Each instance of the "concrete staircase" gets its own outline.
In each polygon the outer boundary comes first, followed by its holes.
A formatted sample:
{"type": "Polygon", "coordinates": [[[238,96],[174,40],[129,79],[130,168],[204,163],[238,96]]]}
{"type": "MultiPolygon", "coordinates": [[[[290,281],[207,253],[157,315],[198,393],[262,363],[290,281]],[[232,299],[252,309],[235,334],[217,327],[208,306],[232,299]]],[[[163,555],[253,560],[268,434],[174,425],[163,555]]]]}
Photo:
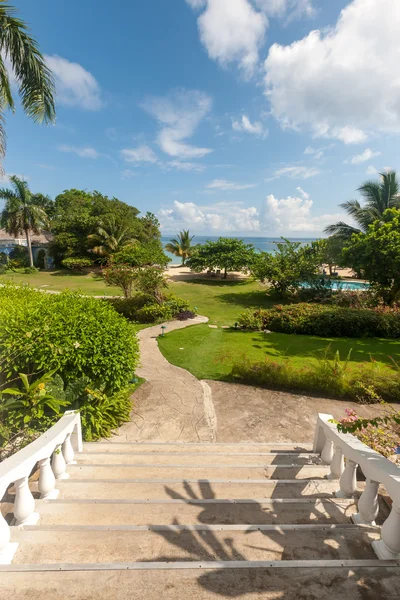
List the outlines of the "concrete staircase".
{"type": "MultiPolygon", "coordinates": [[[[357,511],[355,499],[334,497],[339,481],[325,478],[330,470],[310,446],[287,444],[233,444],[125,443],[104,442],[84,445],[82,453],[75,455],[76,463],[68,466],[69,479],[58,480],[59,497],[54,500],[36,500],[36,508],[42,519],[34,526],[12,527],[11,541],[19,544],[12,563],[0,567],[0,600],[50,600],[195,599],[235,598],[272,600],[333,599],[353,600],[392,599],[400,597],[400,570],[398,561],[378,561],[370,544],[380,537],[380,527],[354,525],[349,518],[357,511]]],[[[35,495],[37,482],[31,481],[30,486],[35,495]]]]}

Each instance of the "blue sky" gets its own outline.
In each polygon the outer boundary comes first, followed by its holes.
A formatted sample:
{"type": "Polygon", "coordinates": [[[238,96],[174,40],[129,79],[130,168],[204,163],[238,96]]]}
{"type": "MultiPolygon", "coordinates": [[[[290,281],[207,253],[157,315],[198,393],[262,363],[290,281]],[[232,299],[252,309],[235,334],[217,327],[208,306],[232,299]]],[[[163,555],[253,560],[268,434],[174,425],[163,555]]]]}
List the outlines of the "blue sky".
{"type": "Polygon", "coordinates": [[[102,0],[18,0],[14,2],[31,28],[57,78],[57,125],[50,127],[36,126],[20,111],[6,116],[8,142],[5,171],[25,176],[33,190],[54,196],[68,188],[95,189],[157,214],[167,235],[183,227],[197,233],[216,234],[316,236],[328,225],[342,216],[339,203],[357,196],[356,187],[386,168],[396,168],[400,127],[400,88],[398,44],[400,29],[400,2],[385,0],[145,0],[106,2],[102,0]]]}

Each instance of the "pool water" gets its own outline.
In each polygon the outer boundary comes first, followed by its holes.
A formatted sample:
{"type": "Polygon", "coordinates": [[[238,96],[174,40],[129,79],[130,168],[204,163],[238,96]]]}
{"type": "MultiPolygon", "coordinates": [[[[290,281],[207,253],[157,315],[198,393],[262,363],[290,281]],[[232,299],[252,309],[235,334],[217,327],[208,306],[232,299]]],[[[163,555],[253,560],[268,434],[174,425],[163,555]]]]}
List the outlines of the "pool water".
{"type": "MultiPolygon", "coordinates": [[[[335,291],[341,290],[350,291],[363,291],[369,289],[370,285],[367,283],[353,281],[335,280],[336,281],[327,282],[327,287],[335,291]]],[[[301,286],[306,288],[311,286],[307,283],[303,283],[301,286]]]]}

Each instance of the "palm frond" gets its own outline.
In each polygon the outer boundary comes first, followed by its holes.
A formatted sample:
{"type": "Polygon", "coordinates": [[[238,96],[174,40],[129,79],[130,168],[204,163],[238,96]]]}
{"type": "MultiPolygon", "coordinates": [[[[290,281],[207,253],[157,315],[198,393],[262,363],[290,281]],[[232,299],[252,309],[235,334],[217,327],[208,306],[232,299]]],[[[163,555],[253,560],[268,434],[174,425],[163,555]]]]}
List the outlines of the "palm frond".
{"type": "Polygon", "coordinates": [[[349,238],[352,234],[357,233],[361,233],[360,229],[358,229],[343,222],[338,222],[326,227],[323,231],[331,235],[335,235],[342,238],[349,238]]]}
{"type": "Polygon", "coordinates": [[[48,123],[55,121],[55,104],[54,100],[55,88],[53,76],[40,51],[37,43],[29,34],[29,30],[23,21],[14,16],[16,10],[8,5],[3,4],[0,8],[0,52],[9,58],[18,84],[23,108],[26,114],[35,121],[48,123]]]}

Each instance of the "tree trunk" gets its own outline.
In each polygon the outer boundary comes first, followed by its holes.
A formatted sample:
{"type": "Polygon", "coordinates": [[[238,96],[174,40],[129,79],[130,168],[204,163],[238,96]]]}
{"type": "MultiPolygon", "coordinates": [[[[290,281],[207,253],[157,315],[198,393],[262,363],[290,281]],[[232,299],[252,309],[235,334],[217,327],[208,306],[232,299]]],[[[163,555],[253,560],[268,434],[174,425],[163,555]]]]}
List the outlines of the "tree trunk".
{"type": "Polygon", "coordinates": [[[227,279],[227,270],[225,267],[224,272],[224,279],[227,279]]]}
{"type": "Polygon", "coordinates": [[[34,265],[33,260],[33,256],[31,242],[31,238],[30,231],[31,230],[27,229],[25,231],[28,248],[29,259],[30,263],[30,267],[33,267],[34,265]]]}

